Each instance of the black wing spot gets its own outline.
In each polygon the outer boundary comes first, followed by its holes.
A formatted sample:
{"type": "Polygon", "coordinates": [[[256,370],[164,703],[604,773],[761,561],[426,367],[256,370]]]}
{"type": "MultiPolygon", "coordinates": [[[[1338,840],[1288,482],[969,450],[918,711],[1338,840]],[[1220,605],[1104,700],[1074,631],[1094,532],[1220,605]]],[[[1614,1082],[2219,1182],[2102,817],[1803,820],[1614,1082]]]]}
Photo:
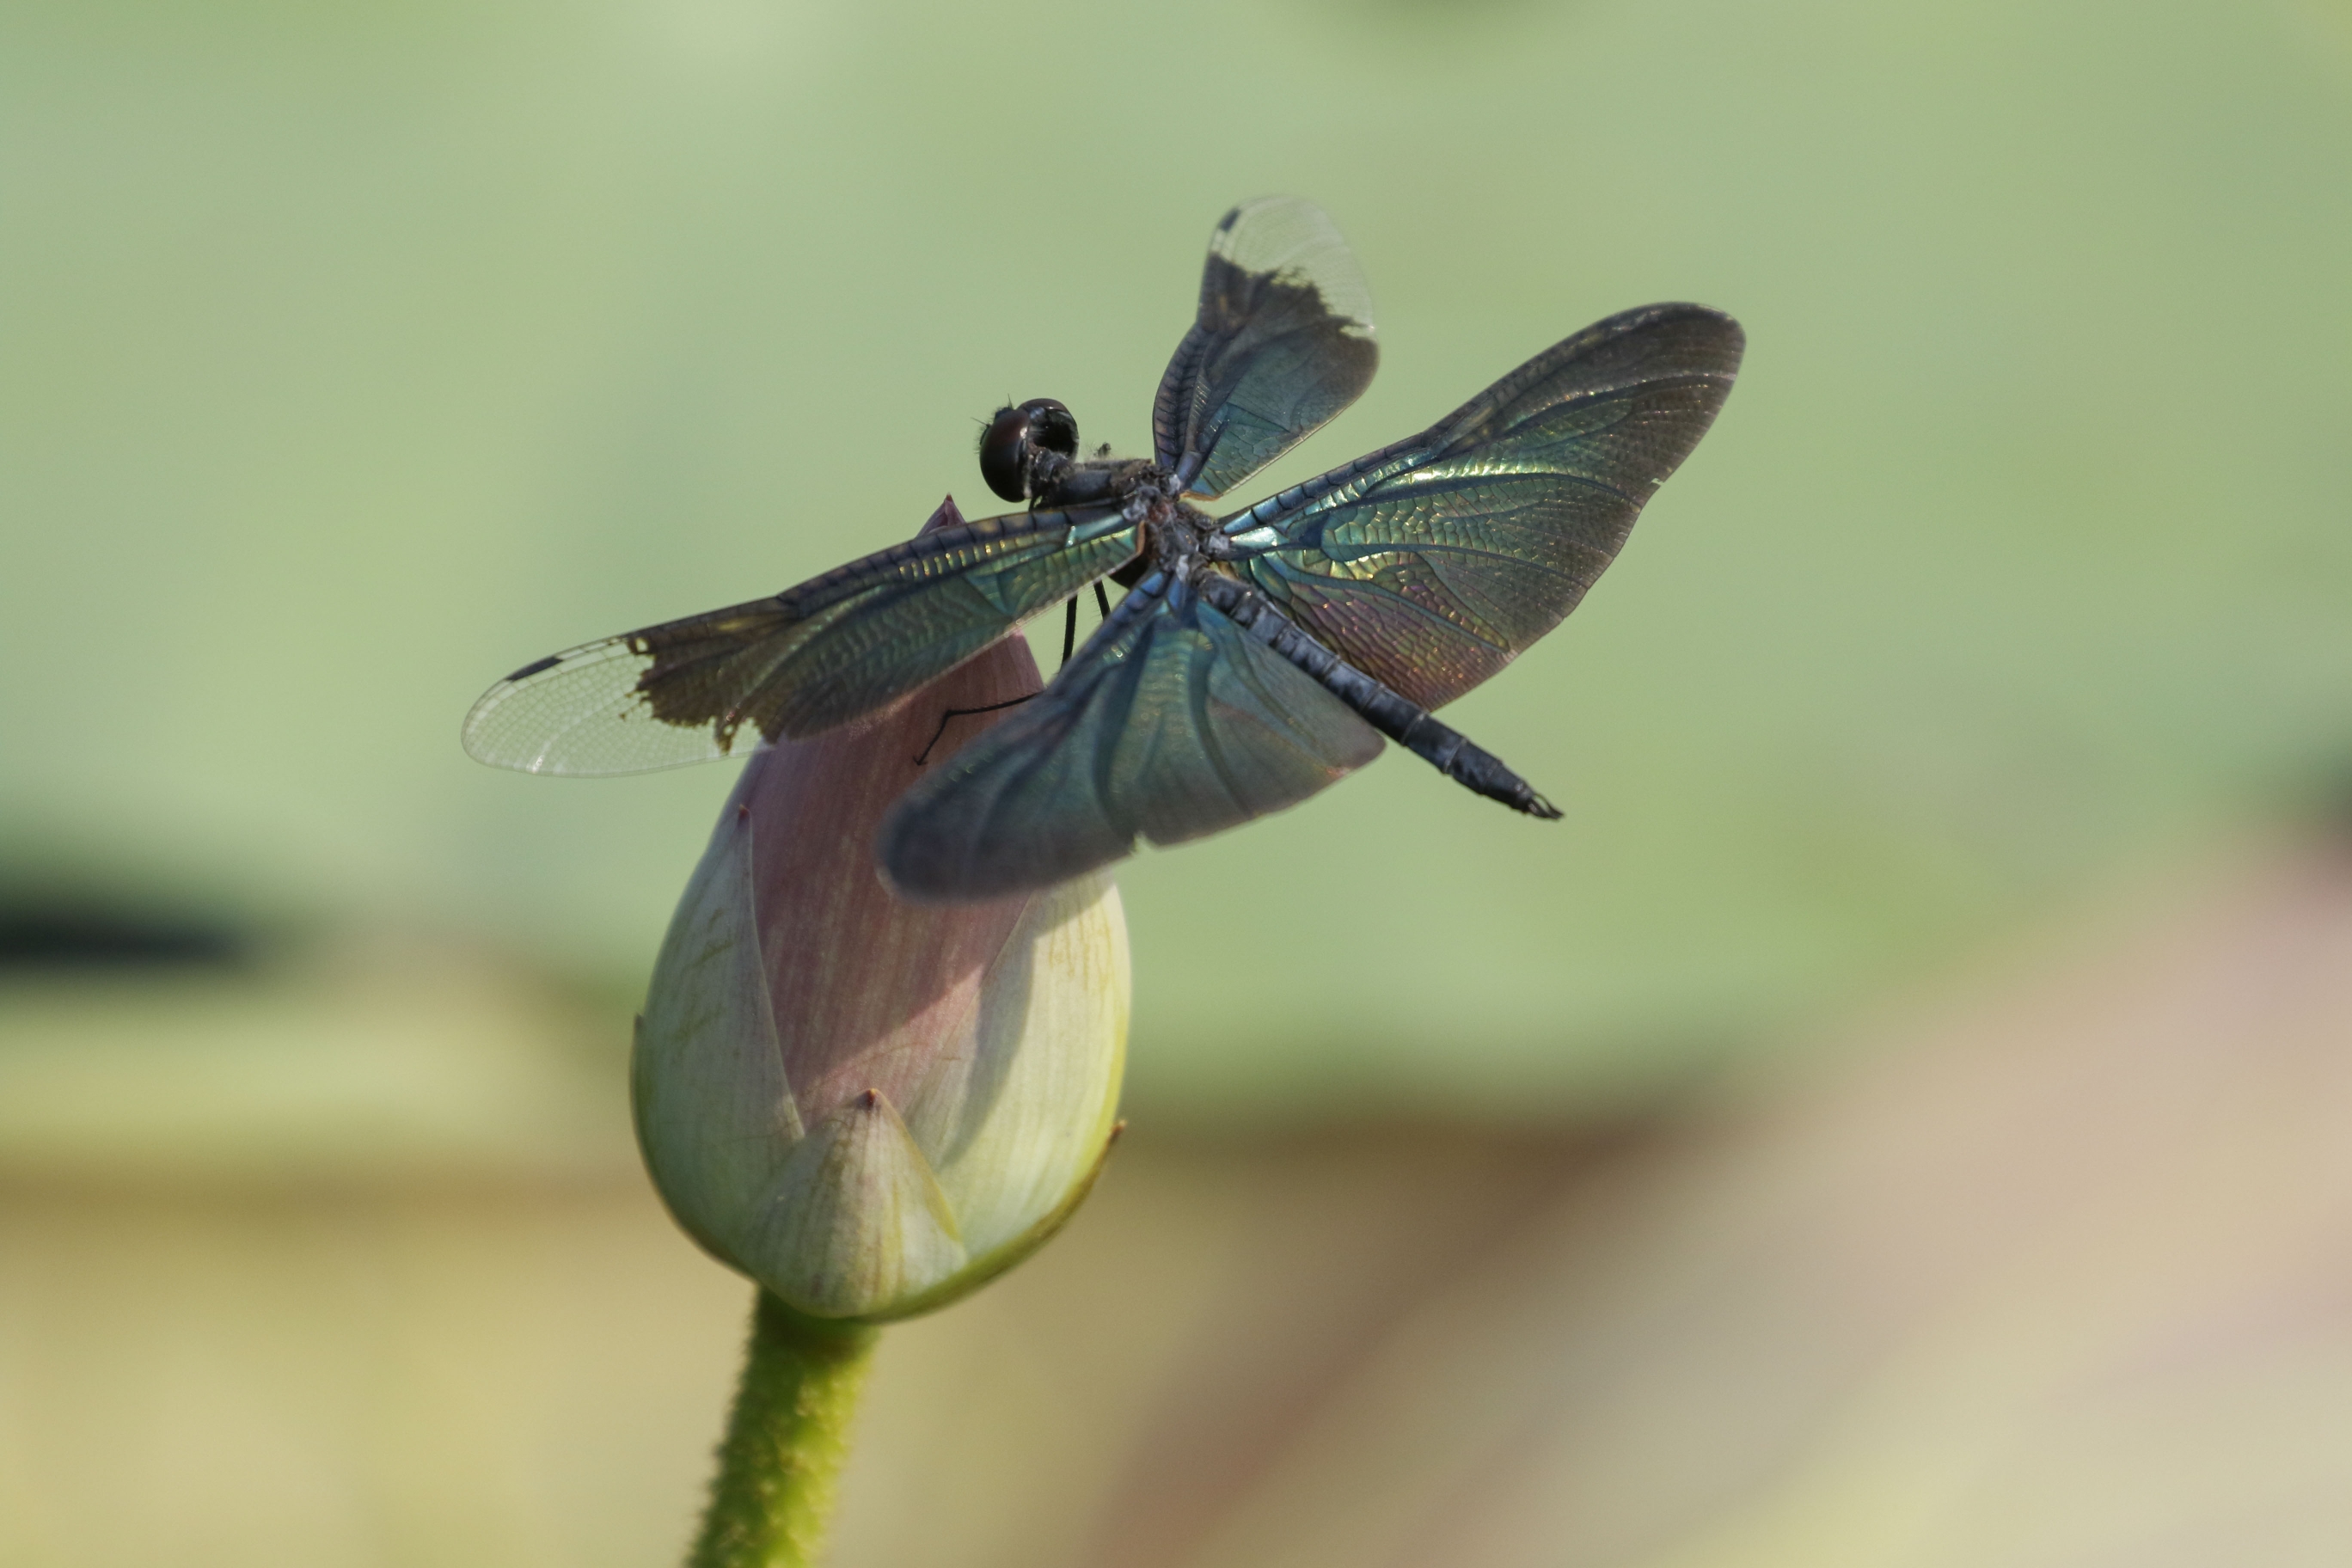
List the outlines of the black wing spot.
{"type": "Polygon", "coordinates": [[[562,661],[560,655],[551,655],[541,658],[517,670],[505,679],[509,683],[523,680],[554,667],[562,661]]]}

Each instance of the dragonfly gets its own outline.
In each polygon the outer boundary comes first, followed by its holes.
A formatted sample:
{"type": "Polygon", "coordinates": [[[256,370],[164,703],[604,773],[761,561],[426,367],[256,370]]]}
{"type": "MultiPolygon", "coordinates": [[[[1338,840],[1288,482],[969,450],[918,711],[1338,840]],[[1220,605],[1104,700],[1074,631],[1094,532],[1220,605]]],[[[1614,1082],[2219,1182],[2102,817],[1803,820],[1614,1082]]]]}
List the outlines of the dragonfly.
{"type": "Polygon", "coordinates": [[[1237,510],[1215,503],[1357,399],[1378,364],[1370,295],[1352,253],[1322,210],[1296,197],[1238,205],[1213,230],[1195,313],[1156,390],[1149,458],[1080,457],[1075,416],[1044,397],[998,410],[979,444],[983,479],[1017,510],[934,529],[770,596],[604,638],[531,662],[493,685],[467,717],[462,742],[478,760],[536,773],[612,774],[673,766],[824,732],[900,701],[1038,615],[1111,581],[1124,591],[1041,691],[922,773],[882,821],[876,859],[900,895],[936,901],[991,899],[1054,885],[1154,846],[1189,841],[1294,805],[1372,760],[1391,740],[1466,788],[1537,819],[1562,815],[1524,779],[1433,713],[1493,675],[1567,616],[1618,553],[1644,503],[1696,446],[1735,384],[1745,337],[1730,316],[1691,303],[1654,304],[1607,317],[1545,350],[1426,429],[1237,510]]]}

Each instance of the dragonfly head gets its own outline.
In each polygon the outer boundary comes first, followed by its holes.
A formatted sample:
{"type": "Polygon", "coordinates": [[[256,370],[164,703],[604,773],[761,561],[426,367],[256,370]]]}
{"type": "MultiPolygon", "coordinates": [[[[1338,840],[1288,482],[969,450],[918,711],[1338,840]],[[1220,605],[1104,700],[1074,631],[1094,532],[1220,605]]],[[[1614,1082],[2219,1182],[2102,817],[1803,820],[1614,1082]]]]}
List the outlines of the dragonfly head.
{"type": "Polygon", "coordinates": [[[978,453],[983,477],[992,491],[1009,502],[1025,501],[1042,487],[1041,480],[1073,459],[1079,445],[1075,419],[1066,405],[1054,399],[1035,399],[998,410],[982,436],[978,453]]]}

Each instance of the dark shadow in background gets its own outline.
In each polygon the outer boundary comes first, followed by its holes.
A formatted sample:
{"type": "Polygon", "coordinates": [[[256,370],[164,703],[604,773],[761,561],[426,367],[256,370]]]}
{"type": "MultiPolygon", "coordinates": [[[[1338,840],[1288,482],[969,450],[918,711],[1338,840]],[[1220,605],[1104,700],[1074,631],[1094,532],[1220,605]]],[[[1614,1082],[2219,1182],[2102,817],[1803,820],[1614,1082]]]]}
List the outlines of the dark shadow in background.
{"type": "Polygon", "coordinates": [[[232,924],[189,912],[95,899],[88,895],[0,887],[0,974],[120,973],[152,970],[246,972],[256,963],[257,945],[250,934],[232,924]]]}

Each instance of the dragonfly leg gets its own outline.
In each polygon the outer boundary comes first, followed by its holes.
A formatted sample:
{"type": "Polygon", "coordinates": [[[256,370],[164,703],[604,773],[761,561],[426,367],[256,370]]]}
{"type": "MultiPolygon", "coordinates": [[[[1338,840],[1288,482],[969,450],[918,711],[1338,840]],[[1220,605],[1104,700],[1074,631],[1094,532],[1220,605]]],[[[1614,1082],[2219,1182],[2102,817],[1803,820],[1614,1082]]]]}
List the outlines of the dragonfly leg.
{"type": "Polygon", "coordinates": [[[944,711],[931,738],[913,760],[917,766],[923,765],[944,734],[950,721],[955,717],[974,715],[996,711],[1031,700],[1037,693],[1025,695],[982,706],[971,708],[951,708],[944,711]]]}
{"type": "MultiPolygon", "coordinates": [[[[1066,602],[1064,646],[1060,662],[1066,666],[1074,654],[1079,606],[1078,598],[1074,595],[1066,602]]],[[[1107,592],[1098,579],[1093,585],[1100,619],[1107,621],[1109,617],[1111,610],[1107,592]]]]}

